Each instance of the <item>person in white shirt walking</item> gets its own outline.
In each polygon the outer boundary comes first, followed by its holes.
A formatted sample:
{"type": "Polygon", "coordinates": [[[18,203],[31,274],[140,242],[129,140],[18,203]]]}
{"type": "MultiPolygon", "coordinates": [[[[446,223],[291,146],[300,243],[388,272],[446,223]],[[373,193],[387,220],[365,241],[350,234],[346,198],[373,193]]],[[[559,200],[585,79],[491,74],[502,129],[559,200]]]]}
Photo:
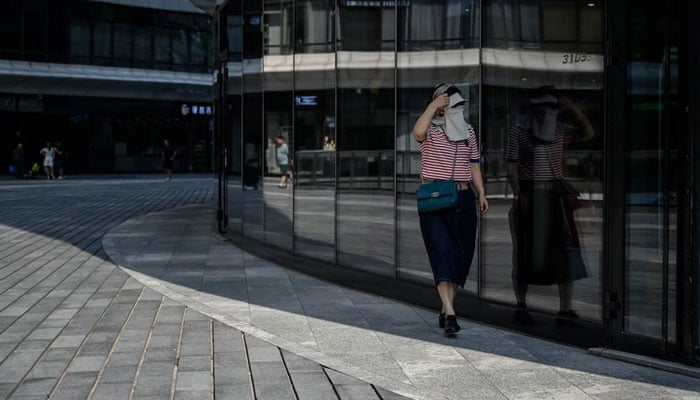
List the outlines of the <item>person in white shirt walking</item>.
{"type": "Polygon", "coordinates": [[[287,188],[287,183],[289,163],[289,150],[287,145],[283,136],[278,136],[276,139],[277,148],[276,149],[276,160],[279,167],[280,168],[281,180],[277,187],[283,188],[287,188]]]}
{"type": "Polygon", "coordinates": [[[47,176],[47,180],[51,179],[55,179],[54,172],[54,161],[56,149],[52,146],[50,142],[47,142],[45,147],[41,149],[39,153],[44,157],[43,165],[47,176]]]}

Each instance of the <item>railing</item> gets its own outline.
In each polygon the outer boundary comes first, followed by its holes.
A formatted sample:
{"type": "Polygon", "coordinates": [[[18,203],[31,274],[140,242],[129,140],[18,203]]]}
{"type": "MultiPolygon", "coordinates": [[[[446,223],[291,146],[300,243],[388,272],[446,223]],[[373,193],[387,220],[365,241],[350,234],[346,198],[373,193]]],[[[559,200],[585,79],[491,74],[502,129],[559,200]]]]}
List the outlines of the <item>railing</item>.
{"type": "MultiPolygon", "coordinates": [[[[337,184],[342,189],[392,190],[394,183],[393,173],[395,169],[397,174],[397,192],[402,193],[414,193],[420,183],[420,153],[416,151],[398,152],[395,163],[393,150],[369,151],[348,151],[304,150],[295,152],[295,177],[298,186],[333,186],[336,178],[335,167],[338,167],[337,184]]],[[[600,175],[602,171],[602,151],[577,150],[567,152],[567,179],[580,191],[582,200],[601,200],[603,187],[600,175]]],[[[502,150],[483,151],[481,164],[488,195],[494,198],[511,198],[513,194],[507,179],[507,172],[502,150]]]]}

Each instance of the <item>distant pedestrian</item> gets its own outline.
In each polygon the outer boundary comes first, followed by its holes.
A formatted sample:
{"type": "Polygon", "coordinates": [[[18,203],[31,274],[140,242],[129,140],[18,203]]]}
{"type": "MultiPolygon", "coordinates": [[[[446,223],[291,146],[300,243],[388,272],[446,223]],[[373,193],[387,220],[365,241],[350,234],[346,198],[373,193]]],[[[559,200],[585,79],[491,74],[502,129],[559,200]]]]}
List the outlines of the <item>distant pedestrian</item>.
{"type": "Polygon", "coordinates": [[[277,187],[283,188],[287,188],[287,179],[289,167],[289,150],[284,137],[280,135],[276,139],[277,148],[276,149],[276,158],[277,164],[280,168],[281,180],[277,187]]]}
{"type": "Polygon", "coordinates": [[[15,177],[18,179],[22,179],[24,175],[25,155],[22,143],[18,143],[17,147],[13,151],[12,162],[13,164],[15,177]]]}
{"type": "Polygon", "coordinates": [[[55,147],[54,166],[54,172],[58,179],[60,180],[64,179],[64,161],[66,156],[64,148],[62,142],[57,142],[55,147]]]}
{"type": "Polygon", "coordinates": [[[45,147],[41,149],[39,153],[44,157],[43,163],[45,172],[48,180],[55,179],[54,172],[54,167],[55,147],[52,146],[50,142],[47,142],[45,147]]]}
{"type": "Polygon", "coordinates": [[[164,142],[164,146],[162,152],[163,166],[166,176],[166,181],[172,181],[172,165],[175,158],[177,154],[176,150],[172,147],[167,139],[164,142]]]}

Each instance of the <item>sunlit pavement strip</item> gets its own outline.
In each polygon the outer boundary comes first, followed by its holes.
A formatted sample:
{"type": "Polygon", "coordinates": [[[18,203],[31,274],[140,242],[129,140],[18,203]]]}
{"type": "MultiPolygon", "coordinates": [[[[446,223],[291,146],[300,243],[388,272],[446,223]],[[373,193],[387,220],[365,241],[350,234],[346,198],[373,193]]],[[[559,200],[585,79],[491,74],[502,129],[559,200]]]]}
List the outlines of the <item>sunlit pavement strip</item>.
{"type": "Polygon", "coordinates": [[[700,383],[697,379],[592,356],[584,350],[556,344],[462,320],[463,330],[457,339],[445,339],[436,325],[436,313],[333,285],[257,258],[236,248],[213,233],[212,212],[209,207],[195,206],[151,214],[132,219],[108,233],[103,240],[106,253],[140,282],[191,308],[255,337],[326,366],[409,397],[424,399],[592,399],[699,399],[700,383]]]}
{"type": "MultiPolygon", "coordinates": [[[[139,283],[109,260],[101,244],[105,233],[136,216],[191,204],[212,204],[214,182],[207,176],[177,176],[175,181],[166,183],[153,176],[111,179],[98,177],[47,182],[0,181],[0,344],[0,399],[141,399],[401,399],[397,395],[322,366],[235,329],[191,308],[139,283]]],[[[173,249],[152,244],[156,256],[174,265],[173,249]]],[[[120,243],[139,244],[150,238],[136,231],[120,239],[120,243]]]]}

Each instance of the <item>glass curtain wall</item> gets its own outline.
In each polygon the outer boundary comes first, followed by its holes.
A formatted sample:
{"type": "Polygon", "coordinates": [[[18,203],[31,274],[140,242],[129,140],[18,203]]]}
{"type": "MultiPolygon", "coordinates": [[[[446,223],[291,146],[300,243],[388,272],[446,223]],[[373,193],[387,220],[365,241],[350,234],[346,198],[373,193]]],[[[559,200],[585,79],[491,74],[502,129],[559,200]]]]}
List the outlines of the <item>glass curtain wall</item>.
{"type": "Polygon", "coordinates": [[[266,0],[263,5],[263,85],[264,91],[263,130],[264,134],[262,146],[264,153],[263,165],[264,239],[266,243],[292,251],[293,247],[293,185],[291,179],[294,161],[293,149],[294,145],[294,122],[293,111],[294,86],[292,40],[293,24],[293,2],[289,0],[266,0]]]}
{"type": "Polygon", "coordinates": [[[295,131],[293,172],[294,176],[294,232],[296,253],[330,262],[335,262],[336,251],[335,244],[336,235],[335,213],[336,141],[336,63],[334,33],[335,0],[295,0],[294,43],[294,66],[295,74],[294,121],[295,131]]]}
{"type": "MultiPolygon", "coordinates": [[[[667,13],[655,12],[655,2],[635,2],[637,11],[622,7],[630,24],[624,26],[624,74],[612,67],[614,74],[627,77],[622,110],[626,126],[616,138],[604,137],[604,56],[604,9],[612,4],[599,0],[425,0],[399,1],[299,0],[247,0],[226,7],[235,11],[229,15],[229,117],[230,226],[232,231],[302,255],[350,268],[430,284],[433,278],[422,239],[414,196],[420,181],[420,150],[410,131],[439,83],[456,84],[466,99],[465,118],[476,131],[490,212],[480,221],[477,250],[465,290],[486,303],[513,305],[515,324],[526,324],[555,316],[580,322],[546,333],[554,336],[574,332],[573,328],[613,334],[612,322],[603,323],[603,286],[622,293],[624,334],[673,342],[677,327],[676,256],[680,138],[668,132],[682,132],[681,121],[663,107],[678,103],[677,51],[668,35],[667,13]],[[620,199],[606,208],[604,184],[620,199]],[[624,249],[605,248],[604,238],[625,242],[624,249]],[[606,166],[611,180],[604,181],[605,165],[620,159],[620,169],[606,166]],[[604,253],[620,262],[603,270],[604,253]]],[[[81,37],[79,25],[71,41],[77,53],[91,56],[92,34],[81,37]]],[[[611,321],[622,321],[614,315],[612,295],[608,300],[611,321]]]]}
{"type": "Polygon", "coordinates": [[[503,0],[483,0],[482,81],[481,101],[482,129],[482,164],[491,205],[490,213],[481,223],[481,298],[519,306],[516,320],[529,321],[529,309],[558,313],[562,317],[601,321],[601,299],[603,243],[603,96],[603,5],[601,1],[547,0],[515,2],[503,0]]]}
{"type": "Polygon", "coordinates": [[[227,42],[229,54],[227,85],[227,109],[224,129],[226,137],[222,140],[227,149],[226,172],[229,176],[227,180],[228,196],[228,213],[229,219],[228,226],[231,231],[240,234],[242,230],[243,219],[242,194],[242,169],[243,165],[242,138],[242,88],[243,30],[243,17],[241,4],[237,2],[227,6],[225,39],[227,42]]]}
{"type": "MultiPolygon", "coordinates": [[[[420,149],[412,134],[413,125],[430,101],[435,85],[442,83],[456,84],[468,102],[465,107],[465,117],[479,135],[479,42],[480,36],[479,13],[479,0],[419,0],[397,7],[397,135],[396,139],[397,201],[397,265],[400,278],[431,282],[433,277],[420,230],[415,194],[420,181],[420,149]]],[[[475,255],[465,289],[476,294],[478,277],[478,255],[475,255]]]]}
{"type": "Polygon", "coordinates": [[[365,3],[338,1],[337,6],[337,131],[337,191],[336,198],[337,260],[339,264],[390,276],[395,275],[395,179],[394,175],[395,64],[395,5],[391,2],[373,2],[365,3]]]}
{"type": "Polygon", "coordinates": [[[625,149],[626,183],[625,229],[624,332],[675,342],[676,329],[675,325],[677,288],[676,273],[678,196],[679,160],[679,143],[685,140],[685,133],[679,123],[681,119],[675,105],[679,104],[678,71],[678,38],[669,36],[669,21],[676,20],[670,8],[650,1],[636,1],[629,10],[627,65],[627,97],[625,149]]]}
{"type": "Polygon", "coordinates": [[[242,47],[243,56],[242,65],[242,153],[243,157],[241,202],[235,206],[242,208],[242,231],[244,235],[263,241],[263,194],[264,186],[262,182],[265,137],[263,129],[263,105],[262,62],[263,39],[261,26],[262,22],[262,4],[258,1],[251,0],[243,2],[242,47]]]}

